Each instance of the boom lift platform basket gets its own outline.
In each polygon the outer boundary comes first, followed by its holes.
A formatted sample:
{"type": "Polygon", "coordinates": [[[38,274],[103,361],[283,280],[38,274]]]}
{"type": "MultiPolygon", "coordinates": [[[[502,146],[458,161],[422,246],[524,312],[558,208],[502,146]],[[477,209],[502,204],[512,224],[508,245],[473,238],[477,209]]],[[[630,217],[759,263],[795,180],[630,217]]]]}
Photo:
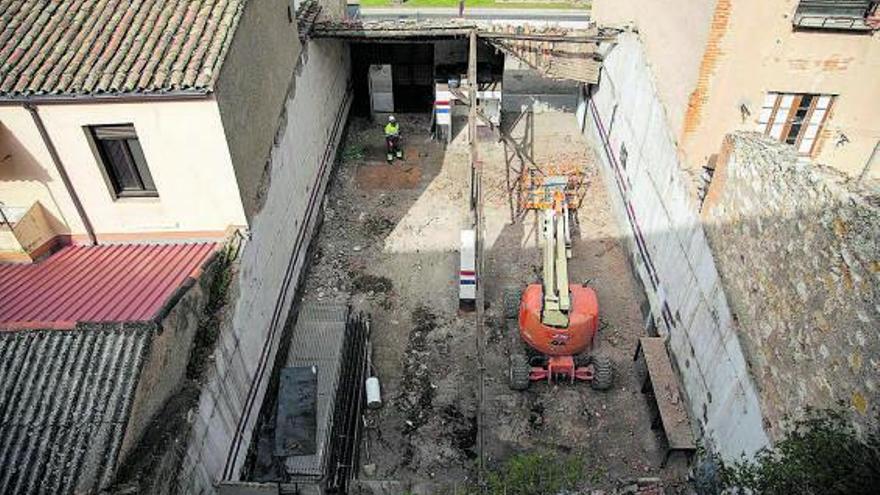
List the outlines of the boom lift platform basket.
{"type": "Polygon", "coordinates": [[[564,201],[569,210],[577,210],[580,206],[586,190],[587,180],[583,167],[577,164],[558,164],[554,165],[524,167],[520,177],[520,210],[547,210],[553,208],[554,200],[554,195],[560,192],[564,194],[564,201]]]}

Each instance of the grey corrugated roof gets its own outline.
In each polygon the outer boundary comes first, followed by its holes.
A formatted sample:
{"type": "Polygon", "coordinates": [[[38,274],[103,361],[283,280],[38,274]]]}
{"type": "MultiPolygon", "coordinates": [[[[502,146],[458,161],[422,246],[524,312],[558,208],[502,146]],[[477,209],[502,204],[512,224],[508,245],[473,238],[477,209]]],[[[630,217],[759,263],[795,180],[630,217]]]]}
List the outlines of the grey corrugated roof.
{"type": "Polygon", "coordinates": [[[108,483],[113,475],[139,375],[152,334],[150,327],[115,330],[50,330],[11,332],[0,332],[0,467],[0,494],[45,494],[93,493],[108,483]]]}
{"type": "Polygon", "coordinates": [[[105,93],[153,93],[167,91],[204,91],[212,88],[243,9],[245,0],[0,0],[0,97],[36,95],[95,95],[105,93]]]}
{"type": "Polygon", "coordinates": [[[313,455],[290,456],[285,458],[285,466],[287,473],[296,479],[301,478],[318,478],[324,473],[326,457],[332,425],[342,352],[342,346],[345,334],[348,309],[346,305],[316,303],[304,304],[299,314],[293,334],[286,366],[314,366],[318,368],[317,379],[318,383],[317,420],[317,453],[313,455]]]}

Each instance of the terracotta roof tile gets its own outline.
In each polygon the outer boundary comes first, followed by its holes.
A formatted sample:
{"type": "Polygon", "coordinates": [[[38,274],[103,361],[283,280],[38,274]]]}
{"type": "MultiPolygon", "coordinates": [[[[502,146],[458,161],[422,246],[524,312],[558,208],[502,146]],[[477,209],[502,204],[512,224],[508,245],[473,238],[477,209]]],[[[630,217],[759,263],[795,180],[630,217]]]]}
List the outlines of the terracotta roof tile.
{"type": "Polygon", "coordinates": [[[0,98],[36,95],[94,95],[108,93],[150,93],[168,91],[208,91],[212,89],[230,41],[247,0],[0,0],[0,98]]]}

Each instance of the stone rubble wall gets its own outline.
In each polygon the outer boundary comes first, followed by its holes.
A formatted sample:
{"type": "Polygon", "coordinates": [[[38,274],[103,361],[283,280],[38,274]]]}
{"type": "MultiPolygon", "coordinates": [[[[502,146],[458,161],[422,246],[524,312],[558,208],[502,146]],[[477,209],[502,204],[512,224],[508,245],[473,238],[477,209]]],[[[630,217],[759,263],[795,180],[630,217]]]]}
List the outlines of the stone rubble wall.
{"type": "Polygon", "coordinates": [[[641,42],[635,33],[622,33],[605,58],[599,85],[592,88],[589,97],[582,96],[577,113],[585,133],[597,152],[603,179],[624,237],[621,242],[628,249],[635,272],[642,283],[650,306],[649,322],[667,341],[668,350],[679,375],[691,418],[703,444],[729,460],[751,455],[769,443],[764,427],[757,390],[749,374],[727,301],[700,218],[691,179],[686,175],[641,42]]]}
{"type": "Polygon", "coordinates": [[[218,274],[218,253],[214,253],[199,270],[198,274],[187,279],[166,304],[158,329],[151,341],[148,357],[140,375],[132,406],[132,410],[120,454],[120,459],[124,459],[141,439],[150,423],[168,400],[181,389],[185,381],[187,367],[192,350],[193,342],[210,296],[210,288],[218,274]]]}
{"type": "Polygon", "coordinates": [[[793,148],[754,133],[736,133],[726,137],[702,211],[707,234],[731,309],[737,331],[745,349],[748,365],[758,385],[764,417],[774,438],[784,431],[786,415],[796,414],[806,407],[830,407],[841,401],[851,408],[858,424],[875,420],[880,409],[880,246],[880,191],[874,189],[873,195],[856,189],[837,172],[799,161],[793,148]]]}

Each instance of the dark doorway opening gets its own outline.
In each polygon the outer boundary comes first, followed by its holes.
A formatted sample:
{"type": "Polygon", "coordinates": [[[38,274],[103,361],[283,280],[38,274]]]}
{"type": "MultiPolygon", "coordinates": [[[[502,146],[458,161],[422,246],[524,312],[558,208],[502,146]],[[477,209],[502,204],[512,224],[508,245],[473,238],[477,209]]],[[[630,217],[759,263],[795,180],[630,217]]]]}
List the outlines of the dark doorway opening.
{"type": "Polygon", "coordinates": [[[392,65],[392,74],[394,98],[394,111],[400,113],[430,112],[434,101],[433,76],[433,66],[429,64],[407,64],[392,65]]]}
{"type": "MultiPolygon", "coordinates": [[[[350,46],[351,52],[354,99],[352,111],[358,116],[370,116],[371,109],[370,66],[390,66],[390,78],[388,85],[393,96],[393,111],[397,113],[429,113],[433,110],[435,82],[444,82],[466,76],[468,61],[468,40],[464,38],[448,38],[444,39],[415,40],[404,43],[398,42],[352,42],[350,46]]],[[[478,45],[478,80],[480,84],[490,84],[503,79],[504,55],[489,44],[481,41],[478,45]]]]}
{"type": "Polygon", "coordinates": [[[391,65],[392,79],[392,89],[394,96],[394,111],[400,113],[422,112],[427,113],[432,111],[433,100],[434,62],[434,44],[430,42],[414,42],[412,43],[351,43],[351,50],[354,93],[355,97],[353,109],[356,115],[368,116],[371,110],[370,105],[369,69],[371,65],[391,65]]]}

